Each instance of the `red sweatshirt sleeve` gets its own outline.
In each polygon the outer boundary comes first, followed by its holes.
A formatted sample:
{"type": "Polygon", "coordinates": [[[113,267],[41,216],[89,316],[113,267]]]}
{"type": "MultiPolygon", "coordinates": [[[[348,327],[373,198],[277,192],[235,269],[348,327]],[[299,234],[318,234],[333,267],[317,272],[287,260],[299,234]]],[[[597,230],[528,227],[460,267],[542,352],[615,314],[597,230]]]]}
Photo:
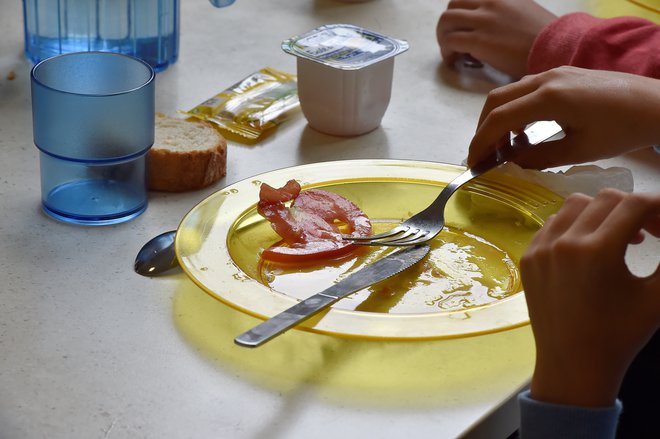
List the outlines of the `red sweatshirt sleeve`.
{"type": "Polygon", "coordinates": [[[597,18],[585,13],[572,13],[560,17],[542,30],[533,44],[528,60],[528,73],[538,73],[558,66],[565,65],[594,69],[627,72],[660,79],[660,25],[638,17],[621,17],[606,19],[597,18]]]}

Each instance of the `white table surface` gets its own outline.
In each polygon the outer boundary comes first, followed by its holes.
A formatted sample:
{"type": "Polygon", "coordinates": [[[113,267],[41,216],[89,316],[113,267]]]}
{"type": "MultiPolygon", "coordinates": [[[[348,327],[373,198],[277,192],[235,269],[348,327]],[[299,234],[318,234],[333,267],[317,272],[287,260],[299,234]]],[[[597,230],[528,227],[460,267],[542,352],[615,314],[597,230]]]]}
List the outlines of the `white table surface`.
{"type": "MultiPolygon", "coordinates": [[[[446,5],[445,0],[377,0],[353,5],[327,0],[241,0],[227,9],[214,9],[204,0],[182,1],[180,61],[157,76],[157,110],[169,114],[188,109],[265,65],[295,73],[295,59],[279,50],[281,40],[327,23],[348,22],[409,41],[411,49],[396,59],[391,103],[379,129],[358,138],[337,138],[314,132],[300,115],[279,128],[275,134],[255,147],[229,143],[227,176],[208,189],[180,194],[152,193],[147,211],[135,220],[120,225],[94,228],[74,226],[54,221],[41,212],[38,155],[32,141],[29,64],[23,57],[22,9],[19,1],[3,1],[0,28],[0,185],[0,438],[383,438],[506,437],[516,425],[515,393],[528,381],[533,365],[533,341],[528,327],[490,335],[450,341],[398,342],[347,340],[293,330],[261,348],[252,351],[233,345],[232,338],[258,322],[209,297],[181,274],[153,279],[139,276],[132,271],[133,260],[143,242],[163,231],[174,229],[189,209],[213,192],[239,180],[274,169],[321,161],[361,158],[417,159],[461,164],[487,90],[504,77],[464,77],[441,66],[434,33],[437,18],[446,5]]],[[[628,166],[635,174],[636,190],[659,190],[660,156],[646,150],[602,164],[628,166]]],[[[579,0],[543,1],[556,14],[582,9],[579,0]]],[[[635,256],[641,268],[654,250],[642,246],[635,256]]]]}

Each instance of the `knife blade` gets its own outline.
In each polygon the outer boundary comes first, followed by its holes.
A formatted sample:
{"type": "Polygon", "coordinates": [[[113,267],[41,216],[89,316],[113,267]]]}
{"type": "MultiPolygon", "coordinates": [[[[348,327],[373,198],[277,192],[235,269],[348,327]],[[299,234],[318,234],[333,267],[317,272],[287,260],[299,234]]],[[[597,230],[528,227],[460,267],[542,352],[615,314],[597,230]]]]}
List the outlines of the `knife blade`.
{"type": "Polygon", "coordinates": [[[303,321],[311,317],[327,307],[350,294],[393,276],[415,265],[429,253],[431,247],[427,244],[402,248],[368,265],[328,288],[300,302],[286,310],[276,315],[238,336],[234,340],[236,344],[246,347],[256,347],[261,345],[303,321]]]}
{"type": "Polygon", "coordinates": [[[564,135],[562,127],[554,121],[550,120],[543,121],[538,121],[533,123],[526,127],[524,131],[527,136],[527,140],[530,145],[538,145],[538,144],[549,140],[555,137],[560,138],[560,134],[564,135]]]}

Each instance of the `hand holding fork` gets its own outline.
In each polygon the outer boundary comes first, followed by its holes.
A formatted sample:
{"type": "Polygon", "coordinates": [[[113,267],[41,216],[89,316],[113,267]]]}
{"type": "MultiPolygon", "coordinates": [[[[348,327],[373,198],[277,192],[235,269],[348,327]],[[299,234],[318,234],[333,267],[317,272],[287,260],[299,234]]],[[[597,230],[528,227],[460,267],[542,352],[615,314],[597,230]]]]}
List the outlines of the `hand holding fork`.
{"type": "Polygon", "coordinates": [[[562,128],[553,121],[540,121],[531,125],[518,135],[510,134],[510,139],[506,141],[487,158],[461,174],[449,183],[428,207],[387,232],[375,235],[363,237],[354,237],[344,236],[344,240],[351,240],[354,244],[363,245],[404,246],[421,244],[429,241],[439,234],[445,225],[444,208],[450,197],[464,184],[509,160],[519,149],[536,145],[562,132],[562,128]]]}

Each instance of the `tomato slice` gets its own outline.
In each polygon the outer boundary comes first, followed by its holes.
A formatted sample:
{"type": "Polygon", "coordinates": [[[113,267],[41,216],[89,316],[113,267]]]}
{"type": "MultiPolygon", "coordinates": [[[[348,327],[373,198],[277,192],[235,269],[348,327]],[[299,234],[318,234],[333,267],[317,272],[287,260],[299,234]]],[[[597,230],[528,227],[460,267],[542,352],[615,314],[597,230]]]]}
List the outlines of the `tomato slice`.
{"type": "Polygon", "coordinates": [[[262,251],[262,258],[271,261],[292,263],[339,257],[353,250],[356,246],[342,239],[343,234],[354,236],[368,236],[371,232],[371,223],[368,217],[352,202],[336,194],[318,189],[301,190],[300,185],[293,179],[281,188],[277,189],[263,183],[260,190],[260,200],[257,206],[258,212],[270,222],[273,229],[284,241],[262,251]],[[291,201],[291,205],[287,207],[286,203],[291,201]]]}

